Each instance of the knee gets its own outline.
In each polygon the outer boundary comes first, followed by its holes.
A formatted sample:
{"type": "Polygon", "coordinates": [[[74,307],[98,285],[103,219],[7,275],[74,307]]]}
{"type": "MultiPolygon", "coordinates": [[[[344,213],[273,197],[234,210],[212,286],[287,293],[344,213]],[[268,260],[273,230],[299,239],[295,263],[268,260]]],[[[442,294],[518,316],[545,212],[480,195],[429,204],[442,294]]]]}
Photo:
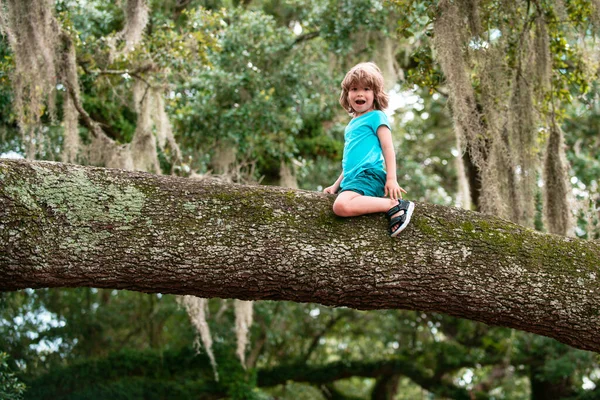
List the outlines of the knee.
{"type": "Polygon", "coordinates": [[[340,201],[336,200],[333,205],[333,211],[337,216],[344,217],[348,216],[348,210],[347,203],[340,201]]]}

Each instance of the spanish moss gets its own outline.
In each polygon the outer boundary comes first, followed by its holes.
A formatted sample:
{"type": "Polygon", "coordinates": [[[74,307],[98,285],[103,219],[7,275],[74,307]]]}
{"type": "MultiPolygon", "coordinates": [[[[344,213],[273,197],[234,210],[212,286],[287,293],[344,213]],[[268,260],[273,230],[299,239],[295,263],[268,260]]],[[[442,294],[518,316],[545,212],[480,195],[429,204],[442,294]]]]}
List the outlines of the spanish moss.
{"type": "MultiPolygon", "coordinates": [[[[67,90],[64,94],[63,113],[63,120],[62,122],[64,130],[63,147],[61,156],[63,162],[76,163],[81,146],[79,135],[79,127],[78,120],[79,116],[73,98],[67,90]]],[[[66,86],[72,88],[74,92],[79,93],[80,89],[78,80],[75,48],[71,39],[64,31],[61,35],[61,41],[63,46],[60,71],[62,80],[66,86]]]]}
{"type": "Polygon", "coordinates": [[[253,322],[253,301],[248,301],[238,300],[234,300],[235,320],[235,327],[237,342],[237,350],[236,352],[241,362],[242,366],[246,367],[245,356],[245,352],[249,341],[248,340],[249,330],[253,322]]]}
{"type": "Polygon", "coordinates": [[[463,45],[466,41],[463,21],[459,17],[457,6],[452,1],[442,0],[439,5],[440,14],[434,27],[434,41],[440,63],[451,90],[450,101],[452,106],[454,123],[465,140],[460,142],[465,144],[469,149],[475,165],[481,168],[485,161],[485,142],[481,132],[481,126],[480,115],[476,107],[475,94],[467,70],[463,54],[463,45]]]}
{"type": "Polygon", "coordinates": [[[131,143],[131,150],[134,162],[134,169],[153,173],[160,174],[161,172],[157,151],[156,140],[152,128],[154,105],[154,99],[151,88],[144,82],[136,80],[133,90],[133,95],[135,108],[138,115],[135,133],[131,143]]]}
{"type": "Polygon", "coordinates": [[[544,197],[544,213],[545,225],[550,233],[562,235],[567,235],[570,230],[572,223],[570,209],[568,200],[569,196],[570,187],[568,179],[568,165],[566,160],[564,138],[562,130],[556,123],[551,123],[550,128],[544,163],[544,182],[545,186],[544,197]]]}
{"type": "MultiPolygon", "coordinates": [[[[437,58],[446,78],[450,93],[449,99],[459,148],[466,152],[477,170],[481,184],[478,207],[480,211],[501,216],[528,227],[534,227],[536,208],[537,179],[542,174],[541,155],[555,150],[562,137],[554,123],[548,145],[544,149],[542,134],[546,119],[548,95],[552,89],[552,59],[546,14],[532,3],[527,7],[517,7],[514,2],[504,1],[495,11],[503,16],[498,27],[499,36],[483,31],[476,0],[442,0],[438,5],[438,13],[434,26],[434,45],[437,58]]],[[[545,193],[546,214],[551,215],[557,210],[555,202],[566,208],[568,186],[554,190],[549,186],[559,186],[564,180],[565,158],[546,155],[543,175],[557,173],[552,185],[547,185],[543,190],[552,193],[553,200],[545,193]]],[[[546,217],[547,222],[556,225],[548,230],[566,232],[568,224],[559,218],[546,217]]]]}
{"type": "Polygon", "coordinates": [[[550,50],[550,40],[547,28],[547,24],[543,16],[538,16],[536,19],[535,41],[533,53],[535,66],[535,74],[536,82],[539,88],[544,91],[548,91],[550,88],[552,69],[552,56],[550,50]]]}
{"type": "Polygon", "coordinates": [[[534,76],[532,66],[532,54],[529,38],[527,34],[522,43],[519,65],[517,69],[513,86],[513,94],[511,104],[511,110],[509,122],[509,133],[510,153],[517,167],[516,171],[516,189],[519,195],[518,202],[519,208],[512,220],[518,223],[533,228],[535,209],[535,189],[536,175],[538,168],[537,159],[536,130],[537,123],[534,113],[534,102],[533,83],[530,79],[534,76]]]}
{"type": "Polygon", "coordinates": [[[7,36],[9,44],[13,52],[15,69],[11,79],[14,91],[13,107],[26,145],[28,158],[35,158],[36,148],[40,143],[41,137],[39,129],[41,122],[41,116],[47,111],[49,115],[54,116],[55,104],[54,94],[56,83],[56,61],[58,24],[53,15],[54,2],[50,0],[2,0],[3,15],[0,21],[2,25],[2,30],[7,36]]]}
{"type": "Polygon", "coordinates": [[[212,338],[207,321],[207,314],[208,300],[194,296],[187,295],[177,298],[183,304],[187,312],[191,322],[197,331],[200,337],[196,339],[195,345],[198,351],[201,349],[200,341],[205,349],[210,360],[214,372],[215,380],[219,380],[216,361],[212,349],[212,338]]]}
{"type": "Polygon", "coordinates": [[[122,37],[125,42],[125,47],[124,52],[130,52],[142,39],[143,32],[148,22],[149,16],[149,8],[145,0],[127,0],[125,8],[125,26],[121,34],[122,37]]]}

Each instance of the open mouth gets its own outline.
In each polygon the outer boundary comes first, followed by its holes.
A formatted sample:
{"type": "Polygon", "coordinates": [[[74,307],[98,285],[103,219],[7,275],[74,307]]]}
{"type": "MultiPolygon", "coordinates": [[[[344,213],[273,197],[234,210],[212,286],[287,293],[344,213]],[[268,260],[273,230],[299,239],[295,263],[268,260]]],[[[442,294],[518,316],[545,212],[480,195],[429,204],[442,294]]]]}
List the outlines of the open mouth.
{"type": "Polygon", "coordinates": [[[357,100],[354,102],[358,105],[362,105],[366,103],[366,101],[364,100],[357,100]]]}

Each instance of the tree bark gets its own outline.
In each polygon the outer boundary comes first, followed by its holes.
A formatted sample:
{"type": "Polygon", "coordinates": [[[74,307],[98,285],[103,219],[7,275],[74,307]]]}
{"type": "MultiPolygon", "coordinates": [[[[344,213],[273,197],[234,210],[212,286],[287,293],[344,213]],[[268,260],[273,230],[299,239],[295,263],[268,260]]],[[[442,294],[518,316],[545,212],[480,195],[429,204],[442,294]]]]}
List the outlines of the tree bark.
{"type": "Polygon", "coordinates": [[[342,219],[331,212],[333,197],[318,193],[272,187],[223,184],[207,179],[203,181],[57,163],[0,160],[0,291],[48,287],[95,287],[251,300],[267,299],[317,303],[361,309],[403,309],[432,311],[549,336],[577,348],[600,352],[600,267],[600,245],[596,242],[544,234],[480,213],[422,203],[417,204],[411,224],[396,240],[387,236],[383,214],[342,219]]]}

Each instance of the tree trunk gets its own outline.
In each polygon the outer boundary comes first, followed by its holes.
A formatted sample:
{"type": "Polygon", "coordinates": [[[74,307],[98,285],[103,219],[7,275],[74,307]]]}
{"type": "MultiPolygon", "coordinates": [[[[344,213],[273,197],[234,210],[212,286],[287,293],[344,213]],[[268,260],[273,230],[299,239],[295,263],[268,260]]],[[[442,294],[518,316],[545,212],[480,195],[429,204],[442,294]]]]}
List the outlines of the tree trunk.
{"type": "Polygon", "coordinates": [[[556,379],[553,381],[549,381],[545,380],[540,377],[543,373],[542,368],[535,366],[530,373],[531,391],[531,400],[560,400],[570,398],[575,398],[577,393],[573,390],[574,386],[570,376],[556,379]]]}
{"type": "Polygon", "coordinates": [[[462,158],[467,179],[469,188],[469,193],[471,197],[470,202],[475,210],[480,210],[480,198],[482,186],[482,181],[481,172],[479,168],[474,164],[470,155],[470,151],[468,149],[464,153],[462,158]]]}
{"type": "Polygon", "coordinates": [[[333,197],[318,193],[272,187],[231,185],[173,177],[56,163],[0,160],[0,290],[51,287],[95,287],[251,300],[267,299],[317,303],[361,309],[403,309],[432,311],[549,336],[578,348],[600,352],[600,284],[600,244],[540,233],[491,216],[463,210],[419,203],[410,226],[396,239],[387,236],[385,219],[381,214],[345,219],[334,216],[331,210],[333,197]]]}
{"type": "Polygon", "coordinates": [[[375,386],[371,393],[371,400],[391,400],[395,399],[398,391],[398,385],[401,377],[398,373],[393,375],[384,375],[379,378],[376,382],[375,386]]]}

